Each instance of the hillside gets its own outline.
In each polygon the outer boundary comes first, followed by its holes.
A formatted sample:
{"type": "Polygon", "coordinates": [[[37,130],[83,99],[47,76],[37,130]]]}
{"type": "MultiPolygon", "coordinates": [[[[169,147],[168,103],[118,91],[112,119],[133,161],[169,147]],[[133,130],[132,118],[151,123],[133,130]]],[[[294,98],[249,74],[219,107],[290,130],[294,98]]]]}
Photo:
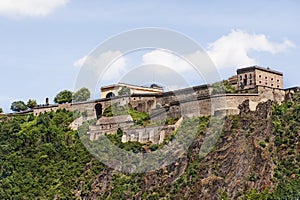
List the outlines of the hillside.
{"type": "MultiPolygon", "coordinates": [[[[249,110],[249,102],[245,101],[241,106],[239,115],[226,117],[224,130],[215,147],[206,157],[200,158],[199,153],[206,131],[208,118],[199,118],[197,137],[193,142],[186,155],[171,165],[162,169],[142,174],[124,174],[106,167],[90,155],[81,142],[77,133],[69,129],[68,125],[73,121],[73,113],[63,110],[42,114],[37,117],[32,115],[15,117],[11,119],[3,117],[0,123],[0,199],[125,199],[300,199],[300,100],[297,95],[294,98],[280,105],[274,104],[270,101],[259,104],[255,112],[249,110]]],[[[124,144],[124,149],[131,151],[129,147],[134,147],[141,151],[148,146],[131,144],[124,144]]],[[[188,121],[182,125],[181,129],[190,129],[188,121]]]]}

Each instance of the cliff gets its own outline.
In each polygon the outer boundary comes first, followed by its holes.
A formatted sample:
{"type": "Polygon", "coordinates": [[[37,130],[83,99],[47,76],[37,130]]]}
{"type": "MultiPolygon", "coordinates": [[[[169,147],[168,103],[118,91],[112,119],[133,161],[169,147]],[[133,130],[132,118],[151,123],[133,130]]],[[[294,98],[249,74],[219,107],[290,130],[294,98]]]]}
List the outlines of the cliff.
{"type": "Polygon", "coordinates": [[[236,116],[226,116],[224,129],[221,137],[214,148],[207,156],[202,159],[199,158],[199,153],[205,134],[200,134],[190,147],[187,155],[181,158],[171,165],[160,170],[143,174],[127,175],[110,170],[109,172],[98,177],[92,186],[92,192],[88,195],[88,199],[93,199],[98,197],[117,199],[227,199],[298,199],[300,194],[299,159],[300,148],[299,141],[299,115],[294,112],[299,113],[299,103],[294,101],[287,102],[280,105],[274,105],[271,100],[258,105],[256,111],[250,111],[249,106],[249,101],[246,101],[239,106],[240,114],[236,116]],[[280,135],[282,143],[278,143],[278,128],[273,126],[281,120],[281,130],[291,126],[292,121],[297,122],[293,131],[280,135]]]}

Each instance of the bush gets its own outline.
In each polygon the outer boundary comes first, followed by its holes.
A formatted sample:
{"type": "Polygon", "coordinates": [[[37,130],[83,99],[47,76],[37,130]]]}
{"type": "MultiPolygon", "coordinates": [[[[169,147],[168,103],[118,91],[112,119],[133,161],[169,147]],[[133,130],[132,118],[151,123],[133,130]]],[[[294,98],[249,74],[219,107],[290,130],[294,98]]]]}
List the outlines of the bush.
{"type": "Polygon", "coordinates": [[[261,141],[260,140],[259,145],[264,148],[266,147],[266,145],[265,141],[261,141]]]}

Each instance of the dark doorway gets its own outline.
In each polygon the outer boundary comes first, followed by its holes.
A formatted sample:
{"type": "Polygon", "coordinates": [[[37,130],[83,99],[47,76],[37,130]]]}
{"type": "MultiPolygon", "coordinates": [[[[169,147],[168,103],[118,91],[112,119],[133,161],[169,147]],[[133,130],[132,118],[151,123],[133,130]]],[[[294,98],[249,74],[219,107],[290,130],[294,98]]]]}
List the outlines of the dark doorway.
{"type": "Polygon", "coordinates": [[[106,96],[106,98],[111,98],[115,96],[116,95],[112,92],[109,92],[106,96]]]}
{"type": "Polygon", "coordinates": [[[99,103],[98,102],[95,106],[96,114],[97,119],[99,119],[101,117],[102,113],[102,105],[99,103]]]}

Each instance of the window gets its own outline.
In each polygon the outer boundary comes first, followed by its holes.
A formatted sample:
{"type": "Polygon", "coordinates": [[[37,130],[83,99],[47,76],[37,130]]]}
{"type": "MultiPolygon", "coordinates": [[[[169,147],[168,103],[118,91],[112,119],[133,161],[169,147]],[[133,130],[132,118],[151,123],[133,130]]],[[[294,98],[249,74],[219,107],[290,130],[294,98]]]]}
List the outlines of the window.
{"type": "Polygon", "coordinates": [[[272,87],[275,85],[271,84],[272,87]]]}
{"type": "Polygon", "coordinates": [[[279,88],[279,85],[277,85],[277,88],[279,88]]]}
{"type": "Polygon", "coordinates": [[[264,78],[267,79],[267,77],[264,78]]]}
{"type": "Polygon", "coordinates": [[[258,82],[261,84],[261,81],[258,82]]]}
{"type": "Polygon", "coordinates": [[[265,85],[267,85],[267,82],[265,82],[265,85]]]}
{"type": "Polygon", "coordinates": [[[261,78],[261,75],[259,75],[259,78],[261,78]]]}
{"type": "Polygon", "coordinates": [[[278,82],[279,82],[278,78],[277,81],[278,82]]]}
{"type": "Polygon", "coordinates": [[[242,80],[242,76],[240,74],[240,80],[242,80]]]}
{"type": "Polygon", "coordinates": [[[271,78],[271,81],[273,81],[273,78],[271,78]]]}
{"type": "Polygon", "coordinates": [[[249,84],[252,85],[252,81],[251,79],[249,84]]]}
{"type": "Polygon", "coordinates": [[[252,74],[251,75],[250,73],[249,78],[252,79],[252,74]]]}
{"type": "Polygon", "coordinates": [[[247,74],[245,74],[245,79],[247,79],[247,74]]]}

